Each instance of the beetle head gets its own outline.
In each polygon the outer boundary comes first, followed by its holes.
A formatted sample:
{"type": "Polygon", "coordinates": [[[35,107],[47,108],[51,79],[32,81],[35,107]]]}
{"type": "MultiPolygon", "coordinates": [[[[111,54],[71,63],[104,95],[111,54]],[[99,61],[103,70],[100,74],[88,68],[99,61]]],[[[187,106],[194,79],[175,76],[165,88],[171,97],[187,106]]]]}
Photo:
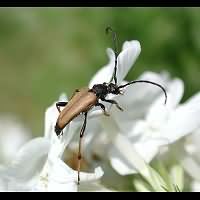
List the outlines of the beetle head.
{"type": "Polygon", "coordinates": [[[121,94],[121,92],[117,85],[113,83],[109,83],[107,87],[108,93],[115,94],[116,95],[121,94]]]}

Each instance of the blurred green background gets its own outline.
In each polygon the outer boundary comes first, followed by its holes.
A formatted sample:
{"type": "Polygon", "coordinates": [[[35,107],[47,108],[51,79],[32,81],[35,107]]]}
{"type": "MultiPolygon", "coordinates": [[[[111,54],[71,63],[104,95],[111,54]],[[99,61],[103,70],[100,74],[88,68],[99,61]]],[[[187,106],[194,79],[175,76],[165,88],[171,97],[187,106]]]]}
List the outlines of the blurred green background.
{"type": "Polygon", "coordinates": [[[135,68],[131,70],[127,78],[129,80],[135,79],[142,73],[147,70],[158,72],[165,70],[169,71],[172,76],[177,76],[183,79],[185,83],[185,91],[184,100],[199,90],[200,84],[200,8],[0,8],[0,114],[12,113],[17,115],[32,131],[35,136],[43,134],[45,109],[57,99],[61,92],[65,92],[70,96],[74,89],[87,85],[90,79],[100,67],[106,64],[108,60],[105,51],[107,47],[112,47],[111,37],[106,36],[105,31],[106,26],[110,25],[117,31],[119,39],[120,47],[125,40],[130,40],[135,39],[140,41],[142,48],[141,54],[135,65],[135,68]]]}

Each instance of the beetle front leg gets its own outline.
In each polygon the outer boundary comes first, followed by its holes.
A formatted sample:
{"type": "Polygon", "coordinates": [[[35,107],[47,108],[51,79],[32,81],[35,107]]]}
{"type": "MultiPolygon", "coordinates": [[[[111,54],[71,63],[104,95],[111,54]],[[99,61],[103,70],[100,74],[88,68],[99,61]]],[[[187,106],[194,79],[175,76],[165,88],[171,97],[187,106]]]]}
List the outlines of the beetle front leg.
{"type": "Polygon", "coordinates": [[[66,106],[68,102],[57,102],[56,105],[56,107],[59,113],[61,112],[60,107],[65,107],[66,106]]]}
{"type": "Polygon", "coordinates": [[[110,116],[110,115],[106,110],[104,105],[98,102],[97,102],[95,106],[100,106],[103,111],[105,116],[110,116]]]}
{"type": "Polygon", "coordinates": [[[122,111],[123,111],[123,110],[115,100],[107,99],[103,99],[101,100],[109,103],[114,104],[115,104],[118,109],[122,111]]]}

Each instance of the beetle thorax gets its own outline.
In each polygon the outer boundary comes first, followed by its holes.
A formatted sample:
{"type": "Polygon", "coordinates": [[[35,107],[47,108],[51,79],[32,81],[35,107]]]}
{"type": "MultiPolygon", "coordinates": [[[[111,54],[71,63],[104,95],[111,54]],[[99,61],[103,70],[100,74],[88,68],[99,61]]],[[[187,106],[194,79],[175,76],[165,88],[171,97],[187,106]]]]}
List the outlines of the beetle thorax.
{"type": "Polygon", "coordinates": [[[106,96],[109,92],[108,91],[108,86],[104,84],[97,84],[92,87],[92,92],[94,92],[98,98],[102,99],[106,97],[106,96]]]}
{"type": "Polygon", "coordinates": [[[105,99],[105,97],[109,94],[114,94],[116,95],[121,94],[121,93],[117,85],[113,83],[108,83],[110,84],[104,83],[102,84],[98,84],[94,85],[92,89],[90,90],[95,93],[97,97],[101,99],[105,99]]]}

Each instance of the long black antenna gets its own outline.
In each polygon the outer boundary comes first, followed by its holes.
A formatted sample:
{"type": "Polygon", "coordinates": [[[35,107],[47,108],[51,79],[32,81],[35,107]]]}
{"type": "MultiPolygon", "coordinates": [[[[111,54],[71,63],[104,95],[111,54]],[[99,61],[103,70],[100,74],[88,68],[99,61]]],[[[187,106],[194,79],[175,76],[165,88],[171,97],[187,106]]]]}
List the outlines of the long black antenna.
{"type": "Polygon", "coordinates": [[[164,87],[157,83],[145,80],[135,80],[137,81],[132,81],[124,85],[119,86],[118,89],[123,88],[129,85],[137,83],[148,83],[159,87],[160,88],[161,88],[165,95],[165,105],[167,101],[167,94],[165,89],[164,88],[164,87]]]}
{"type": "Polygon", "coordinates": [[[110,31],[112,34],[113,43],[114,47],[115,59],[115,64],[114,71],[111,78],[110,83],[111,83],[114,78],[115,85],[116,84],[117,86],[117,79],[116,75],[117,69],[117,65],[118,49],[118,44],[117,35],[115,31],[113,31],[113,30],[109,25],[106,29],[106,33],[107,35],[110,31]]]}

